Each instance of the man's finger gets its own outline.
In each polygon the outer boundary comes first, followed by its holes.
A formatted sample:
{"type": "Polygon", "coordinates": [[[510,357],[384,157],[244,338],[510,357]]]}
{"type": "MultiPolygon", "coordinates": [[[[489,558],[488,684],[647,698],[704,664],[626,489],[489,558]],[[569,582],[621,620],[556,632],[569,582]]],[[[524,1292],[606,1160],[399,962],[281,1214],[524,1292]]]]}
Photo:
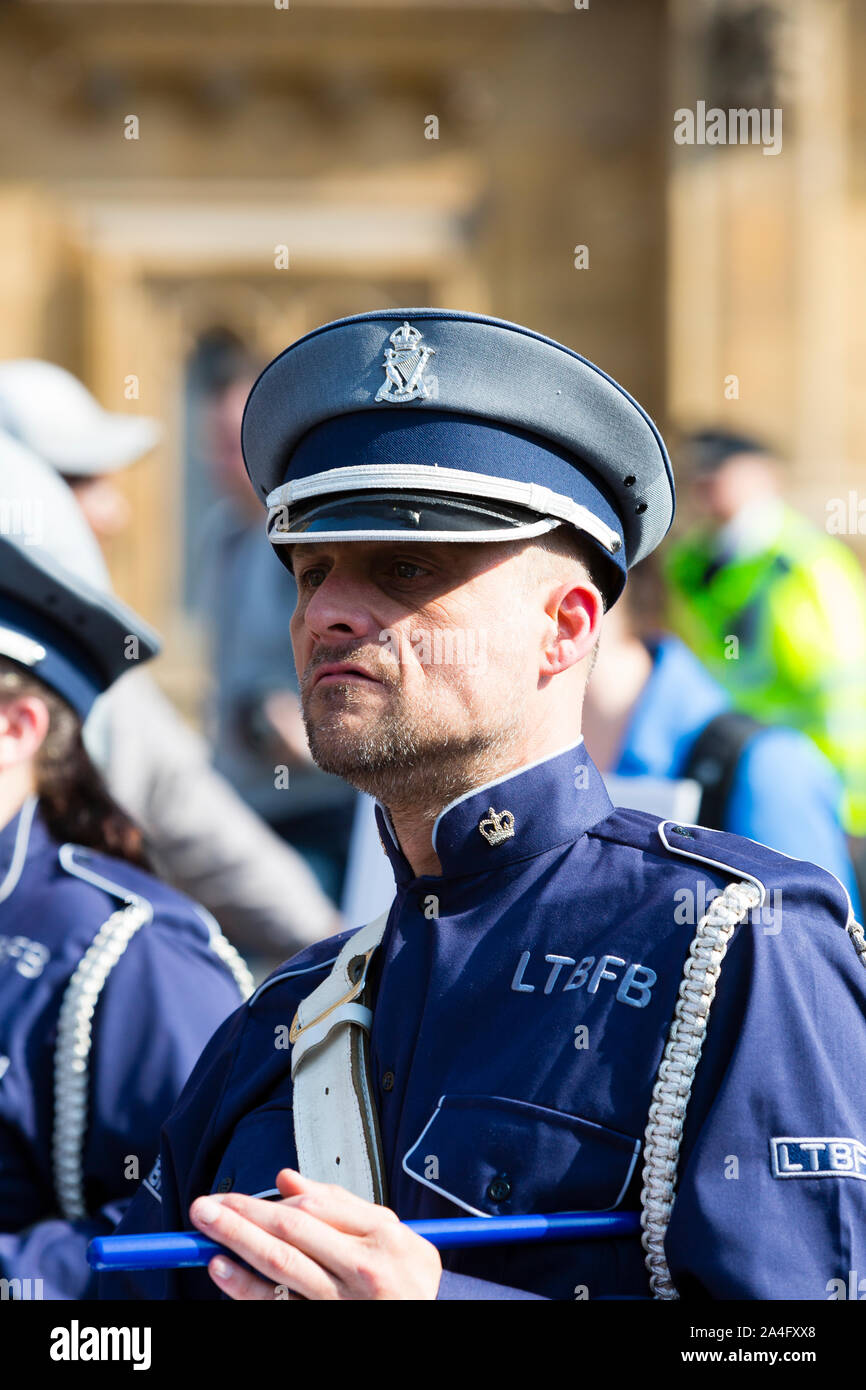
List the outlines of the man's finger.
{"type": "Polygon", "coordinates": [[[199,1230],[231,1250],[271,1283],[285,1286],[309,1299],[335,1299],[341,1296],[336,1280],[315,1254],[310,1255],[295,1242],[299,1231],[306,1234],[305,1245],[334,1257],[331,1244],[345,1238],[311,1216],[297,1209],[284,1208],[281,1222],[274,1220],[281,1204],[228,1193],[221,1201],[213,1197],[196,1199],[190,1209],[190,1218],[199,1230]],[[310,1233],[315,1227],[318,1240],[310,1240],[310,1233]]]}
{"type": "Polygon", "coordinates": [[[217,1256],[208,1264],[208,1272],[216,1285],[232,1299],[240,1301],[273,1301],[280,1298],[290,1301],[302,1301],[301,1296],[291,1291],[285,1286],[276,1286],[223,1256],[217,1256]]]}
{"type": "Polygon", "coordinates": [[[372,1203],[339,1187],[314,1181],[290,1169],[282,1169],[277,1175],[276,1184],[283,1197],[291,1200],[291,1205],[305,1211],[346,1234],[358,1236],[367,1236],[381,1231],[384,1224],[399,1224],[395,1213],[389,1208],[372,1203]]]}

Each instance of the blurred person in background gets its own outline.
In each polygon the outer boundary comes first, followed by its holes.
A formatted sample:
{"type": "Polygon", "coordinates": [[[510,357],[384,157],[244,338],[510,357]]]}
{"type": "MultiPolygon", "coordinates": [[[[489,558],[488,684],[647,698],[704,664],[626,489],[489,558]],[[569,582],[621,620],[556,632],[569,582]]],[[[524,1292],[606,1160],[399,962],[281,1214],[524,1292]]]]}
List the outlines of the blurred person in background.
{"type": "MultiPolygon", "coordinates": [[[[213,768],[207,743],[187,724],[145,671],[129,671],[96,706],[87,724],[86,743],[114,798],[144,831],[154,866],[170,883],[205,904],[240,948],[262,958],[262,970],[339,928],[342,920],[301,857],[280,841],[213,768]]],[[[128,504],[110,475],[153,446],[158,428],[154,422],[105,411],[73,376],[50,363],[26,360],[0,363],[0,491],[4,528],[20,531],[28,544],[38,543],[87,582],[109,593],[110,579],[96,537],[116,534],[129,520],[128,504]]]]}
{"type": "MultiPolygon", "coordinates": [[[[666,576],[671,589],[670,620],[673,628],[728,691],[736,708],[764,721],[799,729],[813,740],[839,772],[844,788],[842,822],[851,837],[866,837],[866,583],[858,561],[846,544],[812,525],[782,499],[779,463],[759,440],[713,429],[690,435],[683,448],[693,501],[701,520],[699,528],[671,547],[666,558],[666,576]]],[[[852,846],[862,863],[863,839],[852,846]]]]}
{"type": "Polygon", "coordinates": [[[148,660],[158,649],[154,634],[116,598],[86,584],[34,546],[0,539],[0,1276],[20,1282],[13,1297],[80,1298],[92,1282],[85,1249],[91,1236],[110,1233],[158,1153],[159,1129],[212,1032],[252,991],[252,977],[215,922],[196,904],[151,876],[140,831],[111,797],[83,746],[82,724],[99,695],[133,663],[148,660]]]}
{"type": "Polygon", "coordinates": [[[245,403],[260,368],[234,334],[215,330],[206,346],[210,359],[203,390],[202,417],[204,451],[219,497],[205,519],[196,569],[200,582],[200,609],[211,630],[214,680],[213,737],[215,766],[252,808],[306,860],[331,898],[341,901],[357,794],[341,779],[318,769],[310,754],[301,712],[298,680],[289,636],[289,620],[298,600],[294,577],[277,561],[261,527],[261,504],[249,481],[241,450],[241,425],[245,403]]]}
{"type": "Polygon", "coordinates": [[[843,787],[834,768],[806,736],[793,729],[765,724],[735,709],[731,696],[678,638],[660,629],[665,595],[660,573],[653,557],[632,568],[627,591],[607,616],[584,703],[583,728],[588,751],[601,772],[614,803],[745,836],[791,856],[820,864],[838,877],[850,894],[856,916],[860,914],[860,896],[840,817],[843,787]]]}
{"type": "Polygon", "coordinates": [[[358,792],[350,842],[341,903],[342,915],[348,927],[363,925],[377,917],[389,908],[394,899],[395,887],[393,872],[375,818],[375,799],[367,793],[358,792]]]}

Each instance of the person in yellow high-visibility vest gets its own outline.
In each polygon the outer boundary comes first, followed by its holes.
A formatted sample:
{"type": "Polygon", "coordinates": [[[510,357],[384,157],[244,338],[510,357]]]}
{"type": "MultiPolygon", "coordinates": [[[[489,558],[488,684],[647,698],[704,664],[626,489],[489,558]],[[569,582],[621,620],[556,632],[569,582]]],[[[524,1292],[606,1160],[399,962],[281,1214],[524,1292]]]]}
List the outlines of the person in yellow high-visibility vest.
{"type": "Polygon", "coordinates": [[[688,438],[694,499],[704,524],[668,550],[664,567],[670,590],[669,622],[730,693],[738,708],[764,721],[792,726],[808,734],[836,767],[844,784],[843,822],[850,836],[866,836],[866,581],[856,555],[838,538],[815,527],[781,499],[778,463],[763,445],[750,437],[705,430],[688,438]]]}

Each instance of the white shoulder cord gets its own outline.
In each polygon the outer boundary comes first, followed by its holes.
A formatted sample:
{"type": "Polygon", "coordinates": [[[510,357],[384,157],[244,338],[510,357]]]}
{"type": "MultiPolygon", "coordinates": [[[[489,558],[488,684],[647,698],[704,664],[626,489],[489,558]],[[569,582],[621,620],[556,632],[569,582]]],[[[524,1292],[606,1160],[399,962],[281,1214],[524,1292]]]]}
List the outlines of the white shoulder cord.
{"type": "MultiPolygon", "coordinates": [[[[55,1050],[54,1081],[55,1106],[53,1144],[53,1171],[55,1190],[62,1213],[67,1220],[81,1219],[87,1215],[84,1197],[83,1152],[86,1133],[89,1083],[88,1064],[92,1043],[92,1021],[98,998],[110,973],[138,930],[153,919],[151,903],[77,861],[75,855],[79,847],[69,842],[59,848],[59,862],[67,872],[124,900],[126,905],[112,914],[100,929],[69,980],[60,1009],[55,1050]]],[[[231,972],[243,1001],[253,992],[253,978],[239,953],[223,934],[213,916],[198,905],[194,905],[209,933],[209,946],[231,972]]]]}
{"type": "Polygon", "coordinates": [[[218,923],[211,913],[200,905],[196,904],[197,913],[209,930],[209,945],[230,971],[243,1001],[248,1000],[255,990],[254,978],[241,954],[223,933],[218,923]]]}
{"type": "Polygon", "coordinates": [[[857,921],[851,911],[847,924],[847,932],[854,946],[862,965],[866,968],[866,937],[863,926],[857,921]]]}
{"type": "Polygon", "coordinates": [[[144,899],[138,899],[113,913],[102,926],[80,961],[65,990],[58,1021],[54,1071],[55,1116],[53,1140],[53,1170],[55,1189],[63,1216],[68,1222],[87,1216],[84,1198],[83,1151],[87,1122],[89,1078],[88,1061],[92,1043],[92,1021],[97,1000],[111,970],[125,951],[135,933],[152,918],[152,908],[144,899]]]}
{"type": "Polygon", "coordinates": [[[762,891],[754,882],[738,882],[729,884],[712,902],[700,922],[689,950],[674,1016],[656,1081],[645,1134],[641,1224],[643,1229],[642,1239],[653,1297],[662,1300],[678,1300],[663,1248],[673,1206],[677,1169],[686,1111],[705,1036],[709,1014],[723,960],[737,923],[762,900],[762,891]]]}
{"type": "MultiPolygon", "coordinates": [[[[754,882],[731,883],[710,905],[691,944],[673,1020],[654,1089],[645,1136],[641,1223],[644,1233],[642,1237],[653,1295],[660,1300],[678,1300],[663,1248],[673,1206],[677,1169],[685,1116],[720,971],[734,928],[751,909],[759,905],[763,894],[754,882]]],[[[846,929],[860,960],[866,968],[866,935],[851,911],[846,929]]]]}

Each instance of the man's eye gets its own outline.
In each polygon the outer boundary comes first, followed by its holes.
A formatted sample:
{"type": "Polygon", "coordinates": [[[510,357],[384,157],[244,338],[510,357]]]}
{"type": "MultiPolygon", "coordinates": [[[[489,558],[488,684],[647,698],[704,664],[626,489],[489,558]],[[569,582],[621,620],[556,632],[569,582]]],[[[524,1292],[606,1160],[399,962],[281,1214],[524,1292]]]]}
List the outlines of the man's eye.
{"type": "Polygon", "coordinates": [[[299,588],[317,588],[324,574],[322,567],[309,567],[298,575],[297,581],[299,588]]]}
{"type": "Polygon", "coordinates": [[[405,579],[410,579],[416,577],[416,575],[426,573],[423,567],[408,561],[399,560],[394,562],[393,571],[398,578],[405,579]]]}

